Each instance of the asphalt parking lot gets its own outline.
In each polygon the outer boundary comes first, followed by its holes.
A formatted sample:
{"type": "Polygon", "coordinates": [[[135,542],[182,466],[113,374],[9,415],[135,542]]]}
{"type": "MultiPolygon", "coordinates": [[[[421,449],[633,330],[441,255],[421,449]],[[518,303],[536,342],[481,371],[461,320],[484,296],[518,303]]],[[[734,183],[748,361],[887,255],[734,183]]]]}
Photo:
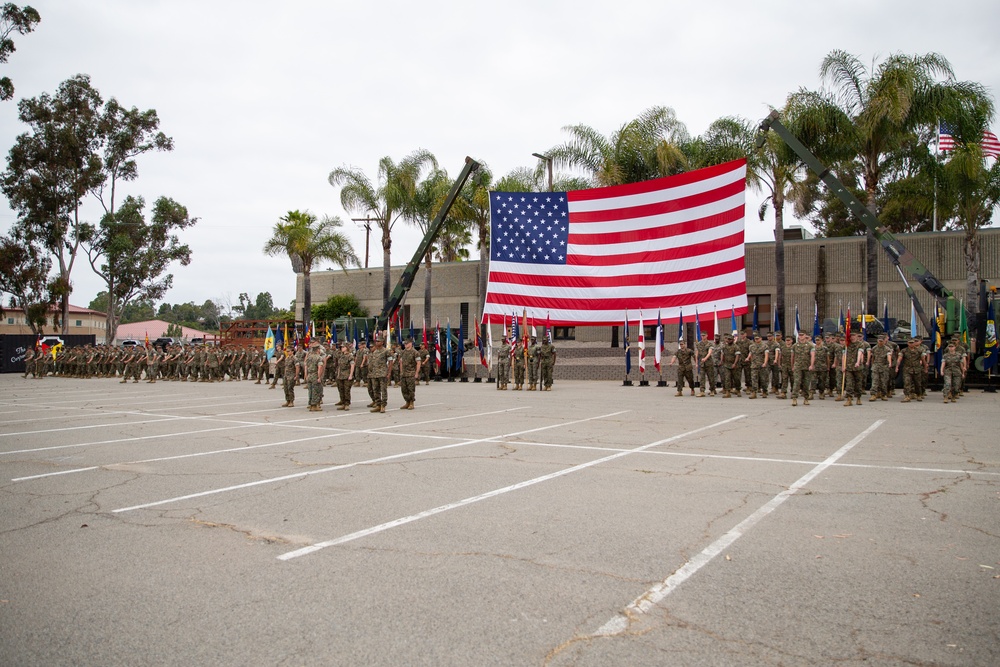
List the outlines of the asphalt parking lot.
{"type": "Polygon", "coordinates": [[[559,382],[551,392],[498,392],[490,384],[438,383],[418,386],[415,411],[401,411],[399,389],[391,389],[387,414],[369,414],[365,392],[356,388],[351,412],[336,411],[331,387],[323,413],[279,408],[283,394],[249,382],[122,384],[114,380],[32,379],[0,375],[0,665],[995,665],[1000,663],[1000,458],[995,430],[999,395],[976,390],[950,405],[933,393],[922,403],[879,402],[846,408],[830,399],[796,407],[776,399],[676,398],[673,389],[625,387],[609,382],[559,382]]]}

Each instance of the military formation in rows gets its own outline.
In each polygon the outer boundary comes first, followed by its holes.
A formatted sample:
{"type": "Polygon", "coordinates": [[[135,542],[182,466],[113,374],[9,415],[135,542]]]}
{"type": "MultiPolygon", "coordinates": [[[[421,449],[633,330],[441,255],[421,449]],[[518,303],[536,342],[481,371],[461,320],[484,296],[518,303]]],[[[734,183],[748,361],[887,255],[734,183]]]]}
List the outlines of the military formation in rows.
{"type": "Polygon", "coordinates": [[[339,393],[338,409],[349,410],[351,402],[351,388],[366,385],[371,401],[368,405],[372,412],[385,412],[387,404],[387,389],[390,383],[401,388],[404,401],[403,409],[413,409],[415,404],[415,385],[421,379],[429,384],[433,367],[428,350],[407,340],[402,347],[394,343],[390,351],[380,339],[371,344],[362,344],[355,350],[354,345],[345,342],[325,348],[319,341],[312,341],[307,348],[277,347],[274,356],[274,367],[264,348],[247,348],[229,345],[215,346],[184,346],[180,345],[124,348],[105,345],[87,345],[42,352],[29,349],[26,353],[24,377],[120,378],[121,383],[145,381],[149,383],[160,381],[202,382],[251,381],[274,389],[281,380],[286,400],[282,407],[294,407],[294,390],[299,383],[307,386],[310,411],[322,410],[323,386],[337,386],[339,393]]]}
{"type": "Polygon", "coordinates": [[[800,333],[796,342],[791,335],[782,339],[781,332],[751,335],[744,331],[735,336],[727,334],[722,340],[710,341],[704,334],[693,351],[681,340],[670,364],[677,364],[677,396],[682,396],[686,384],[695,396],[695,372],[699,373],[700,397],[717,395],[716,387],[721,386],[723,399],[745,395],[750,399],[767,398],[769,393],[781,399],[791,398],[793,407],[800,397],[806,406],[811,399],[832,397],[846,406],[860,405],[866,393],[871,401],[885,401],[894,396],[897,373],[903,370],[903,403],[925,399],[929,372],[935,370],[944,378],[944,402],[955,402],[961,392],[969,361],[968,351],[957,337],[949,341],[936,369],[933,355],[920,338],[911,338],[902,349],[883,334],[872,344],[864,340],[861,332],[852,332],[848,338],[842,333],[836,332],[812,338],[808,333],[800,333]]]}

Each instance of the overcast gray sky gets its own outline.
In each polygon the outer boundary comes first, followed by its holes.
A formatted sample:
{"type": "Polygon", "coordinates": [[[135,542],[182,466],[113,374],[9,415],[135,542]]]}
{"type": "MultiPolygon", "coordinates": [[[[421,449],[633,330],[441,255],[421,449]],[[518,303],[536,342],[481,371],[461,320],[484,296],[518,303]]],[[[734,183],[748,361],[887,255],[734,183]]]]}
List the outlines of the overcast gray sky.
{"type": "MultiPolygon", "coordinates": [[[[5,153],[26,127],[17,120],[16,100],[54,92],[61,81],[86,72],[103,96],[140,109],[157,109],[163,131],[175,140],[175,151],[143,156],[138,180],[125,186],[126,194],[144,195],[148,206],[162,194],[176,199],[201,221],[181,237],[194,251],[191,265],[171,267],[176,280],[164,301],[237,300],[238,293],[269,291],[282,307],[294,299],[294,277],[287,259],[266,257],[260,251],[278,218],[295,208],[343,218],[359,256],[364,255],[364,231],[350,222],[326,176],[337,166],[357,166],[374,179],[382,155],[398,160],[419,147],[432,151],[449,174],[458,175],[467,154],[487,163],[498,177],[519,166],[535,166],[532,156],[566,140],[562,127],[583,122],[607,134],[653,105],[671,106],[693,135],[702,134],[713,120],[729,114],[758,120],[798,87],[819,88],[819,62],[833,49],[843,49],[869,62],[894,53],[940,53],[950,60],[959,79],[982,82],[995,97],[1000,87],[1000,5],[994,0],[960,0],[955,2],[851,0],[834,3],[780,0],[693,2],[652,0],[477,3],[448,1],[405,2],[213,0],[29,0],[43,18],[35,33],[15,37],[17,50],[3,69],[17,87],[15,101],[0,104],[0,145],[5,153]]],[[[85,306],[102,287],[84,259],[75,269],[73,303],[85,306]]],[[[770,240],[774,217],[759,223],[756,213],[763,194],[747,193],[747,241],[770,240]]],[[[407,262],[420,235],[399,225],[394,234],[393,265],[407,262]]],[[[0,229],[6,230],[16,218],[0,201],[0,229]]],[[[370,266],[381,267],[381,247],[373,233],[370,266]]],[[[99,209],[90,202],[86,214],[96,222],[99,209]]]]}

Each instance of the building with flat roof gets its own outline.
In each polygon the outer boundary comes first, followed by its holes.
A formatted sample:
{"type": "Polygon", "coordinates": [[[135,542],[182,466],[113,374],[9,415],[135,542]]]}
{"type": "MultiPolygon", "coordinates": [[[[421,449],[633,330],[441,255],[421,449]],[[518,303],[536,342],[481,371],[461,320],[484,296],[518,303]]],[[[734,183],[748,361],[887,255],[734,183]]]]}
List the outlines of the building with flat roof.
{"type": "MultiPolygon", "coordinates": [[[[803,328],[811,329],[815,307],[821,320],[839,318],[840,308],[851,304],[853,314],[858,314],[866,292],[865,269],[865,237],[785,239],[786,311],[779,321],[789,331],[798,305],[803,328]]],[[[432,302],[434,323],[450,321],[456,328],[461,321],[469,333],[471,320],[479,315],[484,294],[479,294],[479,260],[434,264],[432,275],[432,302]]],[[[966,294],[965,235],[963,231],[898,235],[899,240],[959,299],[966,294]]],[[[773,241],[745,245],[748,304],[748,314],[739,317],[738,327],[750,327],[755,304],[761,329],[769,331],[776,294],[773,241]]],[[[316,271],[312,272],[312,302],[319,305],[335,294],[353,294],[374,315],[382,309],[382,268],[375,267],[367,269],[316,271]]],[[[910,304],[902,278],[883,251],[878,251],[879,313],[869,313],[881,318],[884,303],[891,317],[910,322],[910,304]]],[[[994,285],[1000,284],[1000,229],[980,229],[980,276],[994,285]]],[[[422,265],[400,309],[404,328],[412,321],[418,329],[423,321],[425,270],[422,265]]],[[[556,327],[555,339],[613,343],[617,338],[613,327],[556,327]]],[[[930,295],[914,282],[913,287],[925,311],[934,306],[930,295]]],[[[729,304],[719,303],[720,329],[729,330],[729,304]]],[[[303,282],[300,273],[297,284],[297,318],[302,319],[303,282]]],[[[399,265],[389,270],[393,286],[405,267],[399,265]]],[[[669,341],[676,337],[676,328],[670,327],[669,341]]],[[[700,313],[703,321],[712,317],[712,313],[700,313]]],[[[655,312],[646,316],[655,322],[655,312]]]]}
{"type": "MultiPolygon", "coordinates": [[[[81,307],[70,304],[69,309],[68,328],[67,335],[94,335],[98,343],[104,343],[106,323],[106,313],[81,307]]],[[[0,320],[0,334],[27,335],[34,335],[27,322],[24,310],[19,308],[4,308],[4,312],[0,320]]],[[[61,311],[58,305],[50,309],[45,325],[40,332],[42,336],[60,334],[63,328],[57,324],[61,311]]]]}

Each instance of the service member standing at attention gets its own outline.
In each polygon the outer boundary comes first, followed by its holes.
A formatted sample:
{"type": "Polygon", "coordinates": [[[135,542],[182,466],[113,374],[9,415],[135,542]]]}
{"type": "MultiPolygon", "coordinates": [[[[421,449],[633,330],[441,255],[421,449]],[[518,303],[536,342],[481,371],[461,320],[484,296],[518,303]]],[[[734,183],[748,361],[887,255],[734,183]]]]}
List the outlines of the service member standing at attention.
{"type": "Polygon", "coordinates": [[[514,383],[515,385],[514,390],[519,391],[523,389],[526,362],[525,355],[527,348],[524,346],[523,341],[515,341],[514,345],[513,366],[514,383]]]}
{"type": "Polygon", "coordinates": [[[940,372],[943,378],[943,395],[945,403],[951,402],[956,403],[958,393],[961,386],[963,369],[963,354],[958,351],[956,340],[951,340],[948,344],[946,351],[943,355],[940,367],[940,372]]]}
{"type": "Polygon", "coordinates": [[[553,372],[557,354],[556,349],[547,336],[539,348],[540,382],[543,386],[540,390],[547,391],[551,391],[553,380],[553,372]]]}
{"type": "Polygon", "coordinates": [[[533,391],[537,389],[538,383],[540,363],[539,351],[540,347],[535,336],[531,337],[531,344],[528,350],[528,391],[533,391]]]}
{"type": "Polygon", "coordinates": [[[350,353],[347,341],[341,343],[340,347],[341,351],[338,359],[336,373],[337,383],[339,395],[338,410],[349,411],[351,400],[351,390],[356,366],[355,357],[350,353]]]}
{"type": "Polygon", "coordinates": [[[499,347],[497,355],[497,390],[506,390],[510,377],[510,362],[512,349],[509,341],[505,338],[502,345],[499,347]]]}
{"type": "Polygon", "coordinates": [[[749,399],[756,399],[759,392],[763,398],[767,397],[768,372],[769,360],[769,348],[763,341],[759,333],[756,333],[749,348],[747,356],[743,359],[744,363],[749,364],[751,371],[751,380],[749,388],[749,399]]]}
{"type": "Polygon", "coordinates": [[[281,363],[282,369],[282,381],[286,402],[280,407],[294,407],[294,389],[299,373],[299,364],[297,358],[293,355],[290,347],[284,347],[284,357],[281,363]]]}
{"type": "Polygon", "coordinates": [[[413,339],[407,339],[404,349],[399,356],[399,372],[401,391],[404,403],[401,409],[414,409],[415,395],[415,387],[419,377],[421,364],[420,355],[413,347],[413,339]]]}
{"type": "Polygon", "coordinates": [[[318,341],[311,341],[305,360],[305,378],[308,390],[308,411],[322,411],[321,405],[323,394],[323,385],[326,366],[325,362],[326,356],[321,350],[318,341]]]}
{"type": "Polygon", "coordinates": [[[803,397],[803,405],[808,405],[811,397],[811,375],[815,367],[815,352],[813,344],[809,341],[809,334],[800,331],[798,342],[793,345],[791,350],[792,362],[792,405],[796,407],[799,394],[803,397]]]}
{"type": "Polygon", "coordinates": [[[702,397],[706,396],[706,387],[708,387],[712,396],[716,396],[715,375],[714,346],[712,341],[707,340],[705,333],[702,333],[702,339],[697,344],[700,361],[700,392],[697,396],[702,397]]]}
{"type": "Polygon", "coordinates": [[[369,383],[373,400],[373,406],[370,412],[376,412],[385,413],[387,404],[387,397],[389,374],[389,357],[382,338],[377,338],[374,343],[374,347],[369,351],[367,361],[369,383]]]}
{"type": "Polygon", "coordinates": [[[682,396],[685,380],[686,380],[690,388],[691,395],[695,396],[692,361],[694,357],[694,352],[688,348],[684,340],[678,341],[678,349],[669,363],[671,365],[678,364],[677,377],[677,391],[676,396],[682,396]]]}

